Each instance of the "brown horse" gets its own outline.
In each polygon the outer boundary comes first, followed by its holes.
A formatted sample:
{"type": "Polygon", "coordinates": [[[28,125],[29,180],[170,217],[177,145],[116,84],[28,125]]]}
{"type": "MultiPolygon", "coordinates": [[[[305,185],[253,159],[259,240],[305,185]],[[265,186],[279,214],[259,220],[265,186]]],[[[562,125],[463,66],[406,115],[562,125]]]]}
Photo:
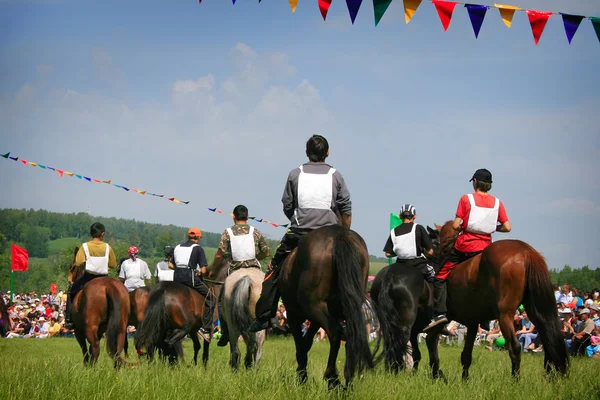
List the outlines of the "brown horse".
{"type": "MultiPolygon", "coordinates": [[[[501,331],[506,341],[512,365],[512,376],[518,378],[520,371],[521,347],[515,332],[513,321],[516,309],[523,304],[531,320],[537,328],[544,348],[544,366],[548,374],[555,370],[564,375],[567,373],[569,362],[564,341],[560,331],[560,324],[556,309],[551,280],[546,263],[542,255],[527,243],[517,240],[501,240],[491,244],[482,253],[455,266],[447,279],[448,296],[447,300],[448,318],[461,322],[467,327],[467,335],[461,358],[464,379],[468,379],[468,372],[472,359],[472,352],[479,324],[498,318],[501,331]]],[[[440,257],[443,261],[453,246],[459,234],[452,228],[452,221],[447,221],[443,227],[436,226],[440,232],[440,257]]]]}
{"type": "MultiPolygon", "coordinates": [[[[136,329],[140,326],[141,322],[144,318],[147,306],[150,289],[146,287],[140,287],[129,293],[130,301],[130,312],[128,322],[128,326],[134,326],[136,329]]],[[[125,340],[124,349],[125,355],[128,356],[128,340],[125,340]]],[[[141,349],[136,348],[138,355],[142,355],[141,353],[141,349]]]]}
{"type": "Polygon", "coordinates": [[[324,377],[330,389],[340,385],[336,365],[336,361],[342,338],[346,338],[346,359],[344,373],[347,385],[354,375],[374,366],[373,357],[369,347],[365,319],[362,308],[366,298],[366,288],[369,266],[368,252],[365,241],[355,232],[337,225],[317,229],[307,234],[300,240],[298,248],[291,253],[282,266],[282,275],[279,286],[287,312],[289,328],[294,338],[296,348],[297,372],[300,383],[307,380],[308,353],[313,343],[313,337],[321,326],[326,332],[330,343],[330,350],[328,362],[324,377]],[[311,323],[306,334],[302,335],[302,323],[308,319],[311,323]]]}
{"type": "MultiPolygon", "coordinates": [[[[107,277],[99,277],[87,283],[73,300],[73,308],[72,315],[75,335],[83,353],[85,365],[94,365],[97,361],[100,351],[100,340],[106,332],[107,347],[109,355],[115,360],[115,368],[119,368],[123,362],[121,355],[126,337],[127,321],[130,308],[129,296],[126,288],[118,279],[107,277]],[[85,340],[89,343],[89,349],[85,340]]],[[[85,264],[79,267],[75,266],[75,257],[79,249],[77,247],[74,252],[74,259],[69,274],[68,281],[73,283],[82,276],[85,271],[85,264]]]]}

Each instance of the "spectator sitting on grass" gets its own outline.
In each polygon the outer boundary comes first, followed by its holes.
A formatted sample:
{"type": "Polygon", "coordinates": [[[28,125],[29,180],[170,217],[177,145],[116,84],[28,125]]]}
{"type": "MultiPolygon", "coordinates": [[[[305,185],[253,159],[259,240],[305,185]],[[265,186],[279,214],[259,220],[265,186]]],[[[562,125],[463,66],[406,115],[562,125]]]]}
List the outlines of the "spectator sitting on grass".
{"type": "Polygon", "coordinates": [[[52,317],[50,320],[50,323],[48,329],[48,337],[58,337],[59,334],[61,330],[61,327],[56,318],[52,317]]]}
{"type": "Polygon", "coordinates": [[[522,348],[524,352],[528,352],[528,347],[531,343],[537,336],[537,333],[534,332],[536,326],[530,321],[526,312],[523,312],[522,317],[523,317],[522,321],[522,328],[516,332],[516,336],[517,335],[522,348]]]}
{"type": "Polygon", "coordinates": [[[38,325],[40,325],[38,332],[36,332],[34,336],[39,339],[43,339],[48,338],[49,333],[49,324],[44,317],[40,317],[38,320],[38,325]]]}
{"type": "Polygon", "coordinates": [[[589,345],[590,338],[595,329],[594,322],[590,318],[590,312],[588,308],[584,308],[579,313],[582,320],[582,324],[580,324],[580,330],[572,336],[571,351],[572,356],[583,355],[585,351],[585,347],[589,345]]]}

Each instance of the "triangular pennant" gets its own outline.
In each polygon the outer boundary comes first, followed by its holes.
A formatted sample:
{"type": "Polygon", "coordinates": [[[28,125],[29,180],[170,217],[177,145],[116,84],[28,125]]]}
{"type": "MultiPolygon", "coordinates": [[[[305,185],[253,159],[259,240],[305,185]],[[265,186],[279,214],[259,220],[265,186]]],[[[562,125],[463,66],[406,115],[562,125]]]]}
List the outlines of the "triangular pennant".
{"type": "Polygon", "coordinates": [[[49,167],[45,167],[50,170],[55,171],[55,168],[51,167],[47,166],[49,167]]]}
{"type": "Polygon", "coordinates": [[[216,210],[216,208],[208,208],[209,211],[215,212],[216,210]]]}
{"type": "Polygon", "coordinates": [[[276,223],[271,223],[272,226],[277,227],[278,227],[278,224],[276,223]]]}
{"type": "Polygon", "coordinates": [[[187,203],[188,205],[190,201],[181,201],[181,203],[183,203],[187,205],[187,203]]]}
{"type": "Polygon", "coordinates": [[[296,10],[296,6],[297,7],[298,0],[289,0],[289,3],[291,7],[293,14],[296,10]]]}
{"type": "Polygon", "coordinates": [[[118,188],[122,188],[122,186],[115,184],[113,185],[118,188]]]}
{"type": "Polygon", "coordinates": [[[100,180],[93,178],[93,181],[96,183],[101,183],[101,180],[100,180]]]}
{"type": "Polygon", "coordinates": [[[153,194],[153,196],[160,197],[161,197],[161,198],[165,196],[162,194],[153,194]]]}
{"type": "Polygon", "coordinates": [[[25,160],[21,160],[21,163],[24,165],[28,164],[27,163],[27,161],[25,160]]]}
{"type": "Polygon", "coordinates": [[[445,1],[439,0],[431,0],[435,6],[445,31],[447,30],[451,21],[452,15],[456,5],[459,3],[455,2],[445,1]]]}
{"type": "Polygon", "coordinates": [[[78,179],[82,179],[83,178],[82,175],[75,174],[75,175],[78,179]]]}
{"type": "Polygon", "coordinates": [[[255,221],[260,222],[264,221],[263,220],[258,218],[255,218],[255,221]]]}
{"type": "Polygon", "coordinates": [[[62,179],[64,176],[64,171],[59,169],[56,170],[56,171],[62,179]]]}
{"type": "Polygon", "coordinates": [[[289,224],[286,224],[282,225],[279,226],[286,228],[290,225],[289,224]]]}
{"type": "Polygon", "coordinates": [[[552,12],[545,12],[533,10],[527,10],[526,12],[528,16],[530,23],[536,46],[538,44],[545,27],[548,20],[552,14],[552,12]]]}
{"type": "Polygon", "coordinates": [[[358,12],[362,3],[362,0],[346,0],[347,5],[350,16],[353,25],[356,18],[358,12]]]}
{"type": "Polygon", "coordinates": [[[404,6],[405,18],[406,24],[408,24],[414,15],[417,9],[420,5],[422,1],[423,0],[404,0],[404,6]]]}
{"type": "Polygon", "coordinates": [[[19,157],[14,157],[10,156],[9,158],[14,161],[18,161],[19,159],[19,157]]]}
{"type": "Polygon", "coordinates": [[[141,193],[139,194],[144,195],[148,192],[144,190],[145,191],[140,191],[137,193],[141,193]]]}
{"type": "Polygon", "coordinates": [[[216,211],[218,214],[222,214],[223,213],[222,210],[217,209],[216,211]]]}
{"type": "Polygon", "coordinates": [[[324,20],[326,20],[326,17],[331,4],[331,1],[333,0],[318,0],[318,3],[321,14],[324,20]]]}
{"type": "Polygon", "coordinates": [[[88,177],[85,177],[84,175],[84,179],[90,182],[92,181],[92,179],[88,177]]]}
{"type": "Polygon", "coordinates": [[[8,158],[10,154],[10,152],[0,155],[2,157],[6,159],[8,159],[8,158]]]}
{"type": "Polygon", "coordinates": [[[256,218],[253,216],[249,216],[249,219],[253,220],[256,218]]]}
{"type": "Polygon", "coordinates": [[[38,167],[44,169],[48,168],[44,165],[40,164],[39,164],[38,163],[38,167]]]}
{"type": "Polygon", "coordinates": [[[373,0],[374,11],[375,19],[375,26],[377,26],[386,11],[391,3],[392,0],[373,0]]]}
{"type": "Polygon", "coordinates": [[[569,44],[570,44],[582,20],[583,20],[584,16],[567,14],[561,13],[563,20],[565,31],[569,44]]]}
{"type": "Polygon", "coordinates": [[[72,177],[73,175],[74,177],[74,173],[65,171],[65,175],[66,174],[72,177]]]}
{"type": "Polygon", "coordinates": [[[173,199],[172,201],[178,204],[180,203],[180,200],[176,199],[173,199]]]}
{"type": "Polygon", "coordinates": [[[30,165],[34,167],[38,166],[37,165],[37,163],[33,162],[29,162],[30,165]]]}
{"type": "Polygon", "coordinates": [[[600,42],[600,17],[590,17],[590,19],[592,23],[594,29],[598,39],[600,42]]]}
{"type": "Polygon", "coordinates": [[[477,39],[479,33],[487,11],[489,7],[485,5],[465,4],[466,9],[467,8],[469,16],[476,37],[477,39]]]}
{"type": "Polygon", "coordinates": [[[129,191],[130,189],[124,186],[122,186],[120,187],[126,191],[129,191]]]}
{"type": "Polygon", "coordinates": [[[102,182],[107,184],[111,184],[111,180],[103,180],[102,182]]]}
{"type": "Polygon", "coordinates": [[[498,8],[500,14],[503,21],[505,25],[509,28],[511,27],[515,11],[520,10],[522,10],[522,8],[510,5],[494,4],[495,7],[498,8]]]}
{"type": "Polygon", "coordinates": [[[233,5],[235,5],[236,0],[232,0],[233,5]]]}
{"type": "Polygon", "coordinates": [[[172,201],[176,200],[173,198],[168,198],[168,200],[172,201]]]}

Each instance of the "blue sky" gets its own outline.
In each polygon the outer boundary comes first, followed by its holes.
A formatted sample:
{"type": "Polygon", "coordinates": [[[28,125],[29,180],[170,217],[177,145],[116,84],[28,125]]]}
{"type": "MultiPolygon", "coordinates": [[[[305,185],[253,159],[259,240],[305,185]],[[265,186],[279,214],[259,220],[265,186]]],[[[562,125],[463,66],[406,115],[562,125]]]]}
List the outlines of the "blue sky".
{"type": "MultiPolygon", "coordinates": [[[[600,45],[589,20],[584,20],[569,46],[559,16],[552,16],[537,47],[525,14],[517,12],[511,30],[505,27],[495,9],[490,10],[476,41],[465,9],[457,7],[448,31],[444,32],[433,5],[424,1],[409,24],[405,25],[401,0],[394,0],[378,27],[374,28],[372,3],[365,0],[353,27],[344,1],[333,1],[326,23],[322,21],[316,1],[300,0],[294,15],[286,1],[240,1],[234,6],[228,1],[178,2],[150,1],[18,1],[0,0],[0,150],[31,160],[121,184],[192,201],[187,207],[101,185],[95,185],[3,160],[0,164],[0,181],[7,190],[0,199],[0,207],[41,208],[62,212],[88,211],[94,214],[181,225],[219,232],[226,228],[230,219],[208,212],[205,207],[219,207],[228,212],[239,203],[247,204],[252,214],[284,224],[280,200],[287,173],[305,161],[304,143],[314,132],[328,137],[331,148],[330,162],[343,173],[353,197],[354,229],[365,237],[371,254],[381,255],[388,232],[389,214],[408,201],[417,207],[419,223],[432,225],[453,218],[460,195],[470,191],[469,179],[475,169],[485,167],[494,173],[493,193],[504,201],[514,230],[494,238],[517,238],[530,243],[547,257],[550,267],[600,265],[600,126],[597,119],[600,106],[600,45]]],[[[515,0],[514,4],[526,8],[600,16],[600,3],[595,0],[515,0]]],[[[261,223],[258,227],[270,238],[278,239],[284,231],[261,223]]]]}

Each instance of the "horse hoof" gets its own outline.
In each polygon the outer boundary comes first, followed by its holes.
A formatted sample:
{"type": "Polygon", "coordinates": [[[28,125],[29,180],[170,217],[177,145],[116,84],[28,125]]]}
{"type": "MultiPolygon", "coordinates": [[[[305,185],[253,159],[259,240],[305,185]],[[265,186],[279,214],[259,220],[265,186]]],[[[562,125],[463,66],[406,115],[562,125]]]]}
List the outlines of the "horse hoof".
{"type": "MultiPolygon", "coordinates": [[[[341,383],[339,379],[337,378],[327,379],[328,385],[328,390],[333,390],[339,388],[340,388],[341,383]]],[[[347,390],[345,389],[347,388],[343,387],[344,390],[347,390]]]]}

